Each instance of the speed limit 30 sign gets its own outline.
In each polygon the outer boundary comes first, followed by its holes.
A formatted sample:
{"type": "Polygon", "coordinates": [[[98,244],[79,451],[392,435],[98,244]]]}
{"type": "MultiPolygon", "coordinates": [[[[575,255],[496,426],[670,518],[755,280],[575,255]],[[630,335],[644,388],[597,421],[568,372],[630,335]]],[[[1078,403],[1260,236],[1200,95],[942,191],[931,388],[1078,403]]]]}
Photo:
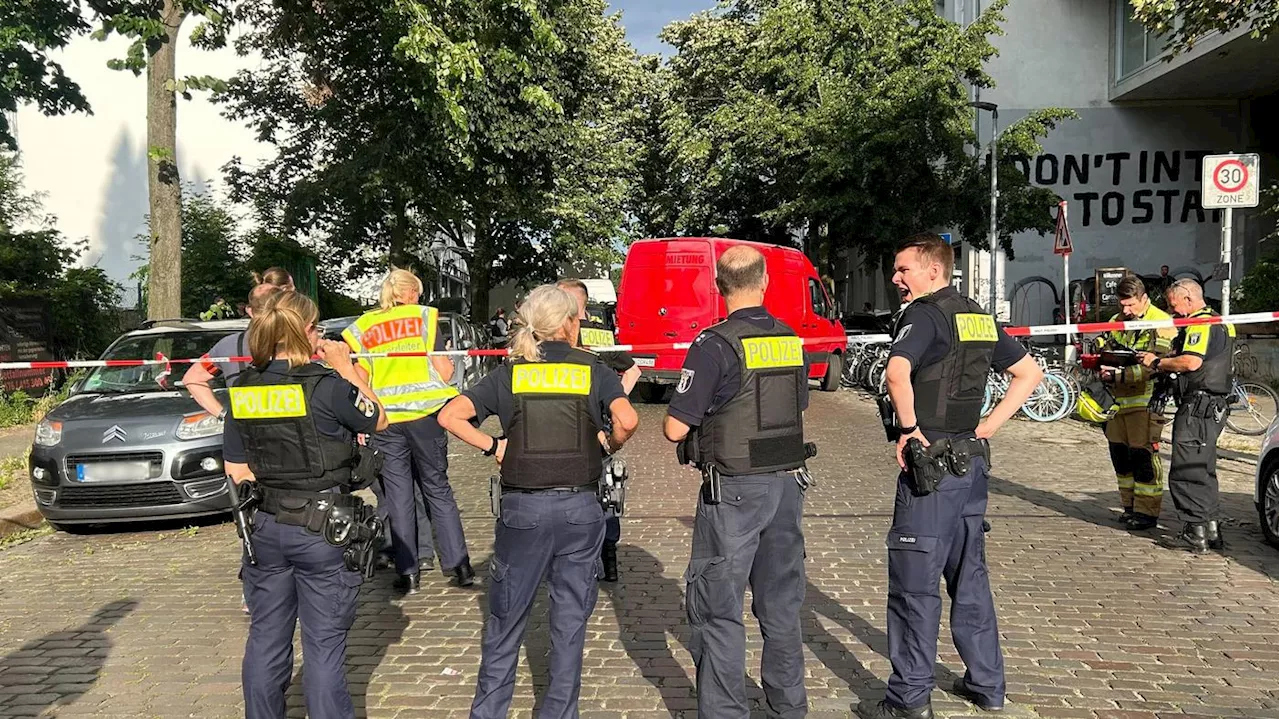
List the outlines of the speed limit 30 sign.
{"type": "Polygon", "coordinates": [[[1259,196],[1259,156],[1255,154],[1234,154],[1232,155],[1211,155],[1203,158],[1202,171],[1202,206],[1206,208],[1250,208],[1258,206],[1259,196]]]}

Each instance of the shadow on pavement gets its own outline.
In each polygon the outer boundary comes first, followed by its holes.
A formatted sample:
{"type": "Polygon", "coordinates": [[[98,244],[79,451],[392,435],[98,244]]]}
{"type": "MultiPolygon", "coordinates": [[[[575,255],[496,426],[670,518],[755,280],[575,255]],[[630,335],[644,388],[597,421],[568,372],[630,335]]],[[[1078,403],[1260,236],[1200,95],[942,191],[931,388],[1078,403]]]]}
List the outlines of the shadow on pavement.
{"type": "Polygon", "coordinates": [[[0,659],[0,708],[0,715],[48,715],[50,710],[73,704],[98,681],[112,646],[108,630],[139,607],[137,600],[125,599],[106,604],[97,610],[89,620],[74,628],[49,634],[31,641],[0,659]],[[65,658],[66,662],[50,663],[46,651],[55,650],[65,658]]]}

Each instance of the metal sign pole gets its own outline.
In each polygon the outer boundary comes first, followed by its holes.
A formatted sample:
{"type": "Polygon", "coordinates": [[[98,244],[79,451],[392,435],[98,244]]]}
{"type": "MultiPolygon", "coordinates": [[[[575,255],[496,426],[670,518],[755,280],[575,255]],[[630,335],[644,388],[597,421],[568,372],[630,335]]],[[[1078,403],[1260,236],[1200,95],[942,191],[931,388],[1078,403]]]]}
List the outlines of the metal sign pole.
{"type": "Polygon", "coordinates": [[[1221,246],[1221,261],[1226,267],[1226,274],[1222,281],[1221,314],[1226,315],[1230,312],[1231,259],[1232,225],[1232,218],[1233,208],[1228,207],[1223,210],[1223,216],[1221,246]]]}

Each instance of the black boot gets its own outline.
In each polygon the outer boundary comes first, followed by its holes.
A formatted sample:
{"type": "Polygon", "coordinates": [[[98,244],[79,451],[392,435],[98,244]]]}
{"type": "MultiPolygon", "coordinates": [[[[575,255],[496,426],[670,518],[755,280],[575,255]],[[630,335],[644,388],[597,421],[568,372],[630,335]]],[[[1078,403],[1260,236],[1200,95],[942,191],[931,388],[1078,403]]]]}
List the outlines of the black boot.
{"type": "Polygon", "coordinates": [[[952,692],[958,696],[973,704],[983,711],[994,712],[999,712],[1003,711],[1004,705],[1002,700],[998,702],[992,702],[968,686],[964,679],[960,678],[955,680],[953,685],[952,692]]]}
{"type": "Polygon", "coordinates": [[[1122,512],[1117,519],[1118,523],[1125,524],[1135,516],[1132,507],[1124,507],[1122,512]]]}
{"type": "Polygon", "coordinates": [[[405,574],[399,575],[394,583],[394,588],[410,595],[418,593],[420,586],[420,572],[415,572],[410,574],[405,574]]]}
{"type": "Polygon", "coordinates": [[[1180,533],[1161,543],[1167,547],[1188,550],[1196,554],[1203,554],[1208,552],[1208,542],[1207,523],[1185,523],[1180,533]]]}
{"type": "Polygon", "coordinates": [[[1138,513],[1134,513],[1131,517],[1125,524],[1127,529],[1133,531],[1140,531],[1150,529],[1157,526],[1157,518],[1149,515],[1138,513]]]}
{"type": "Polygon", "coordinates": [[[615,542],[605,542],[602,546],[602,551],[601,555],[603,566],[603,581],[610,582],[618,582],[617,551],[615,542]]]}
{"type": "Polygon", "coordinates": [[[857,716],[863,719],[933,719],[934,715],[930,703],[911,709],[902,708],[885,701],[874,704],[869,700],[864,700],[859,703],[856,712],[857,716]]]}
{"type": "Polygon", "coordinates": [[[475,573],[469,562],[469,557],[464,557],[461,563],[454,570],[458,587],[469,587],[474,583],[475,573]]]}
{"type": "Polygon", "coordinates": [[[1219,524],[1216,520],[1212,520],[1207,523],[1206,532],[1207,548],[1216,551],[1220,551],[1224,549],[1225,545],[1223,536],[1220,529],[1219,524]]]}

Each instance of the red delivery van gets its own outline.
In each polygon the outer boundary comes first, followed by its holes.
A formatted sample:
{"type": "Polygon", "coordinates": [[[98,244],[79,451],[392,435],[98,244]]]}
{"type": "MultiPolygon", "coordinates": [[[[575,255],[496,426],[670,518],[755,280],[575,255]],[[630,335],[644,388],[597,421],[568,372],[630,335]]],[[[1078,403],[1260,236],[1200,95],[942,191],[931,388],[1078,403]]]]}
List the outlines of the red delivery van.
{"type": "MultiPolygon", "coordinates": [[[[802,339],[824,339],[829,341],[805,345],[811,378],[820,380],[823,391],[833,391],[840,386],[843,354],[847,344],[836,306],[829,297],[813,265],[803,253],[794,248],[717,238],[640,239],[630,246],[623,267],[616,311],[616,334],[619,344],[641,345],[691,342],[705,329],[725,319],[727,305],[715,286],[716,261],[730,246],[749,244],[764,254],[769,281],[764,303],[769,312],[792,328],[802,339]]],[[[639,350],[632,353],[641,370],[640,397],[651,400],[661,396],[664,386],[677,384],[687,349],[651,351],[639,350]]]]}

